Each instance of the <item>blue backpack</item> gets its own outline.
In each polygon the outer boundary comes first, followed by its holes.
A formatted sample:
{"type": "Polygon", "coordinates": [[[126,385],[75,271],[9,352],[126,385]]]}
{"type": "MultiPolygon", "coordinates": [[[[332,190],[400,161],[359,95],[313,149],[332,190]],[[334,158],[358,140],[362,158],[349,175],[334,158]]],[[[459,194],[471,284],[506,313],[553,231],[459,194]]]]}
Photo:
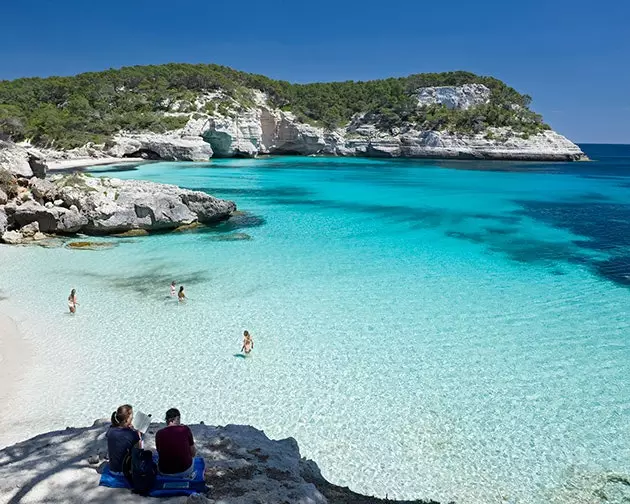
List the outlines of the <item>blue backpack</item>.
{"type": "Polygon", "coordinates": [[[131,477],[132,491],[140,495],[148,495],[155,485],[157,474],[157,467],[153,460],[152,451],[133,447],[131,450],[131,477]]]}

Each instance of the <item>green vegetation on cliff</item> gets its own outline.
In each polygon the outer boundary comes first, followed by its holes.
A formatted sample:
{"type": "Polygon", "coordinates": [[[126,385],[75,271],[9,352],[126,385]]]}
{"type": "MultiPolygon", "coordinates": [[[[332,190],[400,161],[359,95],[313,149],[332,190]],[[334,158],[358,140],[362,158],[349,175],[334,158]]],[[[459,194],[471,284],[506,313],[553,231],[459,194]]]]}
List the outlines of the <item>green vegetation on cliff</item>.
{"type": "Polygon", "coordinates": [[[146,130],[161,132],[182,127],[189,118],[183,113],[225,111],[228,106],[220,101],[208,103],[198,110],[195,100],[202,93],[221,90],[244,108],[254,104],[250,89],[258,89],[267,93],[273,105],[293,112],[303,121],[315,122],[329,128],[347,124],[355,113],[367,113],[383,130],[412,123],[424,129],[443,129],[466,132],[479,132],[490,126],[509,126],[528,135],[546,127],[541,117],[528,109],[530,99],[496,79],[465,72],[418,74],[406,77],[360,82],[355,81],[306,84],[293,84],[216,65],[166,64],[154,66],[139,66],[82,74],[71,77],[25,78],[9,81],[0,81],[0,135],[17,140],[28,138],[38,144],[67,148],[82,145],[89,141],[100,142],[120,130],[146,130]],[[418,87],[463,85],[471,83],[485,84],[491,91],[490,103],[465,110],[452,110],[436,105],[418,108],[412,94],[418,87]],[[179,115],[166,115],[177,101],[179,115]]]}

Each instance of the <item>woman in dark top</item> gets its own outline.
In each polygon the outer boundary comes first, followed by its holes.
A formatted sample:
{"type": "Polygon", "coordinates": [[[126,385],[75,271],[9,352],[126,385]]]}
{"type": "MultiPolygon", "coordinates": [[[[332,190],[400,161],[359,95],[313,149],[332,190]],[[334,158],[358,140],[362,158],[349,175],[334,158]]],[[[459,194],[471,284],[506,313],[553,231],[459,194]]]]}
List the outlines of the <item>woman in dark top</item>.
{"type": "Polygon", "coordinates": [[[140,433],[132,427],[133,413],[132,405],[122,405],[111,415],[111,425],[107,433],[107,437],[109,460],[110,471],[114,473],[123,473],[123,460],[132,447],[141,440],[140,433]]]}

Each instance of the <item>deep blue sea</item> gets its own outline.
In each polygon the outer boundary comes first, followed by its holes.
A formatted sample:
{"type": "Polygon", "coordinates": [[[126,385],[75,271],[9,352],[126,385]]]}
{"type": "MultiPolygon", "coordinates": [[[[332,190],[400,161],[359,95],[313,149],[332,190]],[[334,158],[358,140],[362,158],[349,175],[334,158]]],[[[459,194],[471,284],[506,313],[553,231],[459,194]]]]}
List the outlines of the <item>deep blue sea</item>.
{"type": "Polygon", "coordinates": [[[127,402],[160,418],[168,407],[179,407],[186,422],[253,424],[274,438],[296,437],[303,455],[315,460],[329,480],[363,493],[400,498],[425,498],[462,503],[552,504],[622,502],[625,486],[612,475],[630,478],[630,145],[583,145],[592,162],[535,163],[287,157],[93,168],[93,175],[168,182],[234,200],[243,213],[222,224],[199,231],[123,239],[111,238],[118,246],[100,251],[0,246],[0,277],[4,306],[17,316],[32,345],[34,368],[24,382],[20,405],[22,428],[33,432],[88,423],[127,402]],[[244,328],[252,333],[256,347],[249,359],[236,358],[244,328]],[[171,280],[184,284],[190,300],[181,306],[168,295],[171,280]],[[77,287],[80,306],[76,317],[66,315],[66,298],[71,287],[77,287]]]}

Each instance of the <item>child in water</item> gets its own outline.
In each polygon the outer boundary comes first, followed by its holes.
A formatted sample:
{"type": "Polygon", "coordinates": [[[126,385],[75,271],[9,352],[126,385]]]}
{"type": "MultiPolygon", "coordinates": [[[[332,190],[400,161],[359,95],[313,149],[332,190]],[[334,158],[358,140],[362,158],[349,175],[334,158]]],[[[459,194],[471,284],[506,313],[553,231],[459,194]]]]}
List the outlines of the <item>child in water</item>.
{"type": "Polygon", "coordinates": [[[170,286],[170,294],[173,298],[175,296],[177,292],[176,289],[176,282],[174,281],[173,280],[170,286]]]}
{"type": "Polygon", "coordinates": [[[246,354],[250,353],[254,346],[254,344],[253,340],[251,336],[247,330],[245,330],[243,336],[243,344],[241,350],[243,352],[246,354]]]}
{"type": "Polygon", "coordinates": [[[68,305],[70,313],[73,314],[76,312],[76,308],[79,304],[77,300],[76,291],[77,290],[73,288],[68,298],[68,305]]]}
{"type": "Polygon", "coordinates": [[[182,285],[179,290],[178,295],[178,301],[181,302],[185,301],[186,297],[184,291],[184,286],[182,285]]]}

